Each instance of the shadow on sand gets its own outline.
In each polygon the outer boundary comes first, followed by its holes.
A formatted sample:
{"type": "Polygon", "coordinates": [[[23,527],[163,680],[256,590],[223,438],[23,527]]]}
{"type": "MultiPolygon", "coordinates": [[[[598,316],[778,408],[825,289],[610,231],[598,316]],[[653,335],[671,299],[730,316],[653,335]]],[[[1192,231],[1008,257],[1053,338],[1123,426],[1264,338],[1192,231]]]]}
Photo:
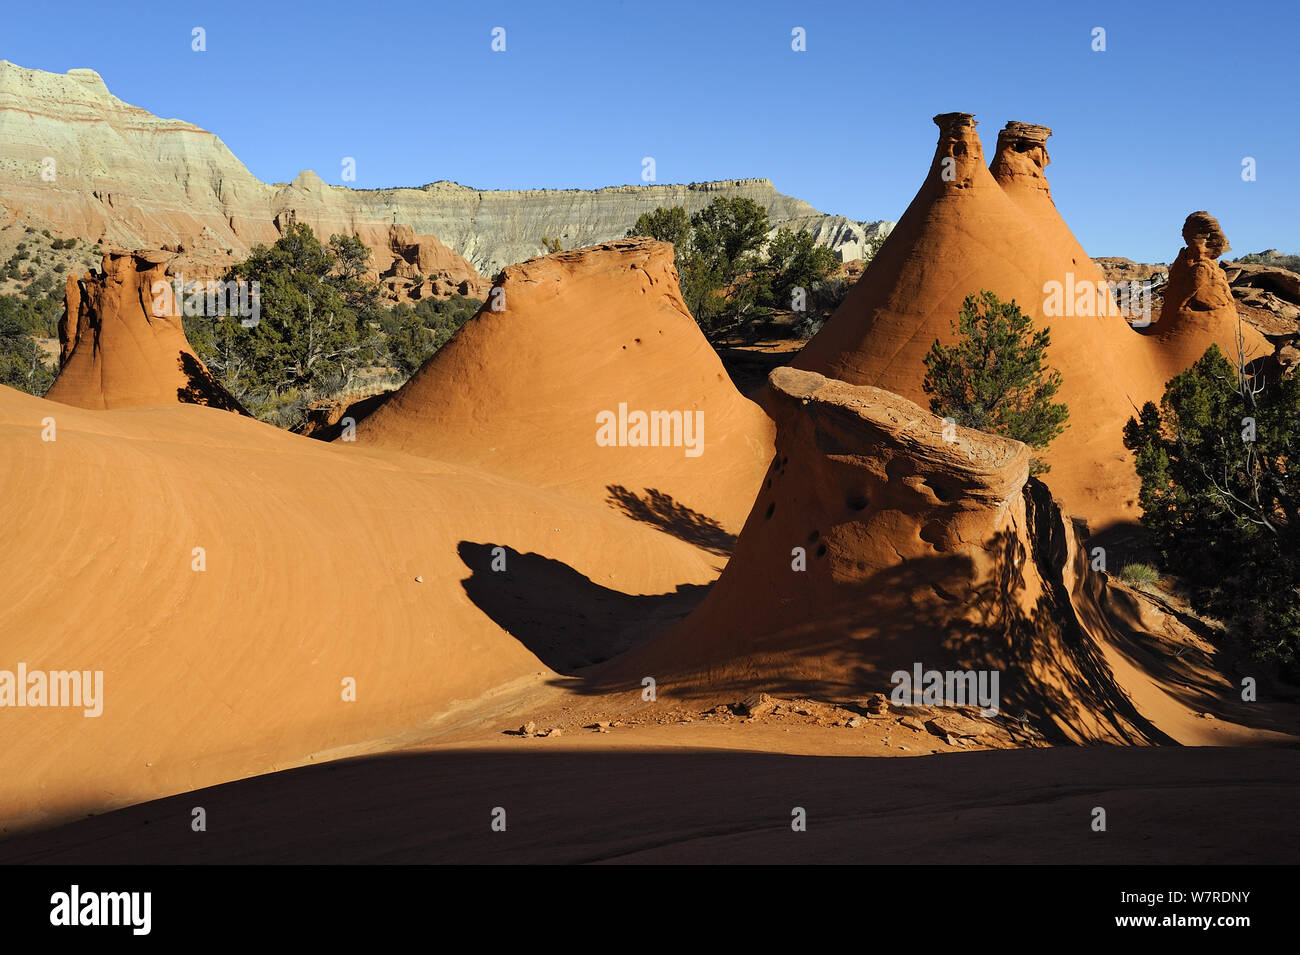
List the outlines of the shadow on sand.
{"type": "Polygon", "coordinates": [[[1300,829],[1276,823],[1300,813],[1300,751],[1098,747],[955,753],[937,757],[839,758],[702,750],[647,752],[551,748],[553,740],[521,740],[497,751],[442,751],[363,758],[286,770],[152,802],[0,842],[0,863],[720,863],[1290,863],[1300,850],[1300,829]],[[1105,806],[1112,825],[1104,835],[1090,830],[1092,807],[1105,806]],[[194,806],[204,806],[211,832],[197,835],[189,828],[194,806]],[[807,831],[791,832],[792,807],[806,809],[807,831]],[[506,810],[506,832],[491,829],[494,806],[506,810]]]}
{"type": "Polygon", "coordinates": [[[679,503],[666,493],[652,488],[647,488],[643,497],[621,485],[609,485],[607,502],[630,518],[650,525],[674,537],[721,556],[729,556],[736,544],[736,536],[729,533],[713,519],[679,503]]]}
{"type": "Polygon", "coordinates": [[[457,546],[460,558],[473,574],[461,583],[472,602],[502,628],[517,639],[551,669],[564,676],[625,651],[675,623],[695,608],[709,588],[703,585],[680,585],[674,593],[634,596],[601,586],[563,563],[534,553],[522,553],[503,545],[463,541],[457,546]]]}

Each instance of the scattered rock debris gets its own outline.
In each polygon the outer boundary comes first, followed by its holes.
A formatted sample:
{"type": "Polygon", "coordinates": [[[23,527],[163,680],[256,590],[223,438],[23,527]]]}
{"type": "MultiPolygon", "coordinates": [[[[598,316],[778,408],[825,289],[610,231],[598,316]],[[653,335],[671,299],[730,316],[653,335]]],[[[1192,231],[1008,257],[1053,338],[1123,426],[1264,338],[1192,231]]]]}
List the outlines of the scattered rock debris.
{"type": "MultiPolygon", "coordinates": [[[[757,693],[735,702],[719,703],[702,710],[679,704],[661,705],[643,714],[645,718],[605,719],[578,721],[577,714],[561,713],[556,721],[572,731],[579,726],[593,733],[608,734],[615,728],[645,725],[676,725],[696,723],[730,725],[762,723],[790,732],[792,727],[817,726],[855,730],[875,728],[876,736],[863,737],[863,741],[879,739],[880,746],[900,751],[945,752],[953,749],[1037,747],[1047,745],[1046,739],[1030,725],[1026,717],[1015,718],[1004,714],[986,715],[976,706],[953,707],[893,704],[884,693],[875,693],[840,704],[806,698],[784,699],[767,693],[757,693]],[[890,731],[898,731],[910,747],[889,738],[890,731]],[[930,750],[926,742],[942,742],[948,749],[930,750]]],[[[541,730],[533,720],[509,734],[527,738],[561,736],[561,726],[541,730]]]]}

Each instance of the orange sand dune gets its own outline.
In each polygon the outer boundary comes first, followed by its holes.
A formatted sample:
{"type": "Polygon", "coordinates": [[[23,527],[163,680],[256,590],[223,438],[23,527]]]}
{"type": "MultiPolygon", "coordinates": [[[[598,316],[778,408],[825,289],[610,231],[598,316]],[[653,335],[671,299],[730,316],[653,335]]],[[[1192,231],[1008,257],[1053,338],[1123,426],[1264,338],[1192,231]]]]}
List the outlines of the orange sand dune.
{"type": "Polygon", "coordinates": [[[584,500],[634,509],[640,507],[735,531],[747,512],[772,453],[772,426],[759,407],[741,396],[681,300],[671,244],[635,238],[548,256],[506,268],[481,312],[357,429],[357,443],[472,464],[540,487],[559,489],[584,500]],[[603,446],[596,441],[600,415],[609,414],[617,440],[621,405],[626,413],[680,412],[675,420],[700,427],[675,445],[661,439],[657,447],[603,446]],[[688,447],[686,438],[699,439],[698,449],[688,447]]]}
{"type": "Polygon", "coordinates": [[[466,705],[490,706],[493,695],[551,676],[535,655],[491,620],[477,605],[518,600],[515,583],[491,570],[489,544],[509,549],[510,560],[557,561],[575,581],[610,602],[710,582],[716,574],[717,554],[620,512],[471,468],[341,443],[327,445],[211,408],[178,404],[105,413],[83,410],[0,388],[0,515],[0,670],[100,670],[105,684],[102,716],[86,718],[80,708],[5,708],[0,766],[0,829],[57,819],[350,752],[382,737],[423,732],[466,705]],[[343,679],[356,680],[356,702],[342,701],[343,679]],[[195,548],[203,548],[205,570],[194,570],[195,548]],[[462,581],[477,581],[473,601],[462,581]]]}
{"type": "Polygon", "coordinates": [[[174,294],[155,295],[155,282],[171,288],[171,280],[166,273],[166,264],[173,256],[162,252],[106,253],[100,273],[79,279],[70,275],[66,285],[65,312],[60,325],[61,373],[45,397],[65,404],[97,410],[182,402],[208,405],[228,410],[243,411],[237,402],[216,382],[191,347],[184,332],[179,302],[174,294]]]}
{"type": "Polygon", "coordinates": [[[985,166],[981,144],[971,115],[951,112],[934,118],[940,129],[939,144],[925,182],[865,274],[823,329],[796,359],[793,365],[852,383],[875,385],[929,406],[922,389],[924,357],[934,340],[950,342],[963,297],[984,289],[1016,302],[1041,327],[1050,326],[1053,340],[1046,359],[1064,378],[1058,397],[1071,409],[1069,429],[1053,443],[1045,457],[1052,468],[1052,490],[1070,513],[1087,516],[1094,532],[1115,521],[1137,519],[1137,479],[1121,438],[1123,424],[1145,400],[1159,396],[1163,384],[1153,368],[1147,341],[1130,329],[1108,295],[1083,295],[1082,307],[1067,289],[1102,277],[1057,214],[1039,164],[1046,162],[1045,149],[1017,152],[1020,137],[1005,136],[995,165],[999,180],[985,166]],[[1079,314],[1045,317],[1046,284],[1056,281],[1079,314]],[[1097,316],[1103,306],[1114,309],[1111,315],[1097,316]]]}

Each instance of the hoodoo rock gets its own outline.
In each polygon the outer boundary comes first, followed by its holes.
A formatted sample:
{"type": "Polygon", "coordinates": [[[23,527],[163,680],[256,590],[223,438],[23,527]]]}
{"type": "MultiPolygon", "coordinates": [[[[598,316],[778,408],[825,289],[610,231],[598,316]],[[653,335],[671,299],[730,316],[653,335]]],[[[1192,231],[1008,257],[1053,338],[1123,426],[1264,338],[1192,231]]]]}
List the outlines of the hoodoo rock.
{"type": "Polygon", "coordinates": [[[694,540],[716,543],[740,526],[771,457],[773,427],[760,408],[739,393],[681,299],[671,244],[632,238],[538,258],[507,268],[500,274],[482,309],[397,392],[357,428],[356,441],[429,457],[460,462],[595,501],[694,540]]]}
{"type": "Polygon", "coordinates": [[[101,272],[78,279],[70,275],[66,286],[64,315],[60,323],[60,373],[45,397],[66,404],[96,410],[148,405],[186,403],[208,405],[226,410],[244,412],[241,406],[214,378],[190,346],[181,321],[182,302],[172,294],[166,266],[172,255],[161,252],[106,253],[101,272]],[[155,294],[156,283],[167,290],[165,294],[155,294]]]}
{"type": "Polygon", "coordinates": [[[1197,211],[1187,217],[1181,231],[1185,244],[1171,266],[1159,321],[1143,331],[1152,339],[1166,377],[1173,378],[1201,357],[1211,344],[1217,345],[1225,357],[1235,362],[1240,351],[1247,362],[1272,354],[1273,350],[1267,339],[1252,325],[1240,319],[1228,279],[1218,262],[1218,257],[1229,248],[1228,241],[1215,218],[1205,211],[1197,211]]]}
{"type": "MultiPolygon", "coordinates": [[[[413,290],[415,296],[405,295],[400,297],[423,297],[427,295],[442,297],[458,294],[481,299],[485,298],[490,285],[467,261],[446,247],[436,236],[418,235],[408,226],[393,225],[389,228],[386,243],[388,262],[376,261],[377,278],[382,282],[385,278],[405,281],[420,280],[413,290]]],[[[363,234],[362,239],[373,248],[382,248],[381,243],[363,234]]]]}
{"type": "Polygon", "coordinates": [[[1050,194],[1050,189],[1043,171],[1050,161],[1045,143],[1052,133],[1050,128],[1042,125],[1013,121],[1009,121],[999,133],[995,157],[990,166],[990,172],[1004,188],[1014,184],[1027,190],[1050,194]]]}
{"type": "Polygon", "coordinates": [[[920,190],[858,284],[793,365],[855,384],[870,384],[923,403],[924,356],[936,339],[950,344],[963,298],[984,289],[1018,304],[1039,328],[1051,328],[1047,363],[1063,375],[1058,398],[1070,407],[1069,426],[1043,456],[1052,469],[1053,491],[1071,513],[1086,517],[1095,531],[1115,521],[1137,519],[1137,481],[1121,430],[1136,405],[1159,394],[1159,382],[1144,339],[1129,327],[1100,272],[1085,255],[1057,213],[1044,174],[1047,127],[1013,124],[1004,132],[992,174],[986,165],[973,116],[962,112],[935,116],[941,134],[932,165],[920,190]]]}
{"type": "Polygon", "coordinates": [[[853,386],[805,371],[782,367],[770,375],[771,408],[777,423],[776,455],[725,571],[699,608],[679,625],[607,665],[596,678],[612,690],[654,673],[660,689],[683,698],[740,699],[759,692],[839,701],[891,690],[894,674],[916,669],[997,674],[997,707],[1074,741],[1150,742],[1195,729],[1194,713],[1170,699],[1168,689],[1134,667],[1118,632],[1104,617],[1105,576],[1088,570],[1088,556],[1042,483],[1027,480],[1030,453],[1020,442],[946,424],[908,400],[872,386],[853,386]],[[1159,728],[1144,714],[1168,716],[1159,728]]]}
{"type": "MultiPolygon", "coordinates": [[[[1053,247],[1068,254],[1077,286],[1082,279],[1092,282],[1103,298],[1110,294],[1103,272],[1091,260],[1061,216],[1054,203],[1045,170],[1050,161],[1046,141],[1053,131],[1048,127],[1011,120],[999,133],[994,161],[990,164],[990,173],[1002,189],[1024,212],[1038,229],[1047,236],[1053,247]]],[[[1110,322],[1111,327],[1118,328],[1117,324],[1110,322]]]]}

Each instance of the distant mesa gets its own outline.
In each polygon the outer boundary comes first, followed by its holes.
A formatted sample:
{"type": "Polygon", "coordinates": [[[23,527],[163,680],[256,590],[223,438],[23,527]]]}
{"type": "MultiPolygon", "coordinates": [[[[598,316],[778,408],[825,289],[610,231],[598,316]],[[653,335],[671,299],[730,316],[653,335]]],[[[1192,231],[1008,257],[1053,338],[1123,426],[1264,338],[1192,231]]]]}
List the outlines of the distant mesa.
{"type": "Polygon", "coordinates": [[[96,410],[181,403],[201,404],[246,414],[243,408],[214,378],[194,352],[185,335],[181,315],[182,304],[172,296],[154,296],[155,282],[172,283],[166,272],[172,254],[153,251],[107,252],[100,272],[78,278],[71,274],[66,282],[65,311],[59,327],[61,371],[46,397],[64,404],[96,410]],[[155,304],[166,306],[155,315],[155,304]]]}
{"type": "Polygon", "coordinates": [[[1216,218],[1204,211],[1196,211],[1187,217],[1181,231],[1185,244],[1171,266],[1159,320],[1143,331],[1154,341],[1164,375],[1170,379],[1184,370],[1201,357],[1211,344],[1217,345],[1225,357],[1236,363],[1240,354],[1247,362],[1269,355],[1274,351],[1268,340],[1252,325],[1240,319],[1231,286],[1217,258],[1230,248],[1216,218]]]}
{"type": "MultiPolygon", "coordinates": [[[[387,227],[404,224],[420,237],[436,237],[479,280],[539,253],[541,236],[559,236],[566,247],[582,247],[622,237],[642,213],[661,205],[698,210],[718,196],[746,196],[767,206],[773,227],[807,228],[845,260],[860,257],[867,240],[890,227],[886,222],[859,222],[820,212],[807,203],[779,192],[766,178],[734,179],[710,183],[630,185],[601,189],[483,190],[443,181],[413,188],[354,189],[328,182],[343,171],[305,170],[288,183],[264,183],[252,174],[216,135],[184,121],[157,117],[112,95],[92,70],[75,70],[62,74],[26,69],[0,59],[0,142],[4,142],[5,162],[0,165],[0,217],[17,216],[30,225],[126,248],[183,247],[179,269],[197,278],[216,277],[258,243],[270,245],[280,236],[276,226],[291,218],[310,225],[324,241],[331,234],[360,234],[375,256],[372,264],[382,273],[393,261],[387,227]],[[42,179],[42,162],[51,156],[58,161],[55,178],[42,179]]],[[[474,276],[445,277],[455,285],[474,276]]]]}
{"type": "Polygon", "coordinates": [[[625,239],[533,259],[502,271],[480,312],[357,429],[356,440],[427,457],[457,461],[565,492],[633,516],[637,508],[627,506],[627,493],[645,500],[652,490],[655,511],[692,515],[691,524],[711,520],[723,533],[734,532],[743,520],[771,457],[773,426],[761,409],[739,393],[682,300],[671,245],[647,239],[625,239]],[[636,434],[636,415],[647,415],[648,432],[636,434]],[[621,488],[622,498],[611,502],[610,486],[621,488]]]}

